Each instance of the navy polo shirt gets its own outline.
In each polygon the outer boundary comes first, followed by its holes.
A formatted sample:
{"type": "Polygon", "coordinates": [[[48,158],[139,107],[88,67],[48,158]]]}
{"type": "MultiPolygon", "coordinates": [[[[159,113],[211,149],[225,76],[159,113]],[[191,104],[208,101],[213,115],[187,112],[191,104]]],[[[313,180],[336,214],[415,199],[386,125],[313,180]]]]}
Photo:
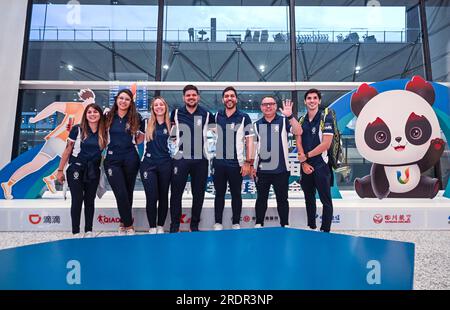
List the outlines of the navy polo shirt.
{"type": "Polygon", "coordinates": [[[80,125],[74,125],[69,134],[68,140],[74,142],[74,145],[72,153],[69,159],[69,164],[76,162],[85,163],[89,161],[100,161],[101,157],[102,150],[100,148],[98,138],[98,131],[94,134],[88,126],[88,134],[85,140],[83,140],[80,125]]]}
{"type": "Polygon", "coordinates": [[[289,151],[288,146],[288,135],[291,130],[291,126],[288,119],[277,114],[273,120],[269,122],[263,117],[254,123],[254,128],[256,136],[258,140],[257,152],[257,157],[255,161],[255,167],[257,167],[257,172],[277,174],[275,173],[283,173],[288,171],[287,167],[289,151]],[[278,156],[272,159],[272,152],[278,156]],[[272,135],[278,139],[272,141],[272,135]]]}
{"type": "MultiPolygon", "coordinates": [[[[153,135],[153,139],[149,141],[146,141],[144,153],[142,161],[148,161],[146,162],[157,164],[171,159],[167,143],[168,143],[169,133],[165,122],[160,124],[156,121],[155,128],[153,135]]],[[[141,125],[141,132],[145,133],[148,125],[149,120],[145,120],[141,125]]]]}
{"type": "MultiPolygon", "coordinates": [[[[128,123],[128,113],[122,118],[116,113],[113,118],[112,124],[109,129],[109,137],[108,150],[107,155],[119,154],[123,154],[128,152],[135,147],[136,142],[135,140],[135,136],[131,134],[128,123]]],[[[140,127],[143,121],[141,116],[138,112],[139,122],[140,127]]]]}
{"type": "MultiPolygon", "coordinates": [[[[321,108],[316,114],[310,123],[307,113],[305,116],[302,125],[303,132],[301,137],[302,139],[302,146],[304,150],[305,154],[315,148],[321,143],[323,135],[334,135],[333,121],[331,113],[328,113],[324,121],[324,128],[323,133],[320,129],[321,116],[323,111],[321,108]]],[[[325,151],[321,154],[310,158],[306,161],[315,168],[319,168],[323,166],[328,163],[328,153],[329,152],[325,151]]]]}
{"type": "Polygon", "coordinates": [[[183,159],[206,159],[205,152],[206,133],[209,125],[214,123],[214,116],[208,111],[199,105],[192,114],[188,112],[185,106],[172,111],[170,119],[173,126],[176,126],[177,141],[179,141],[179,152],[183,152],[183,159]],[[190,139],[182,139],[188,129],[190,133],[190,139]],[[185,145],[190,143],[190,147],[185,145]]]}
{"type": "Polygon", "coordinates": [[[217,127],[217,133],[218,137],[216,147],[216,155],[215,164],[221,164],[233,167],[238,167],[242,166],[245,160],[245,138],[254,135],[253,127],[249,115],[237,109],[229,118],[226,114],[224,109],[216,113],[215,120],[217,127]]]}

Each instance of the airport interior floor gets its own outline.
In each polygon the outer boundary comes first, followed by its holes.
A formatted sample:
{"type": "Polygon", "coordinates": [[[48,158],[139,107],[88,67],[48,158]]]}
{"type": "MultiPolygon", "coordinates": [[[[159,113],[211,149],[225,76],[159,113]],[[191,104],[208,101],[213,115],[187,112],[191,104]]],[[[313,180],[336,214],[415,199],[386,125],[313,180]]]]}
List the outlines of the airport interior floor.
{"type": "MultiPolygon", "coordinates": [[[[414,243],[416,247],[415,252],[414,289],[419,290],[450,290],[450,231],[350,231],[336,231],[333,233],[349,234],[349,235],[384,239],[401,241],[414,243]]],[[[72,237],[71,233],[65,232],[0,232],[0,249],[10,248],[44,242],[59,240],[72,237]]],[[[95,232],[96,237],[111,236],[117,234],[112,232],[95,232]]]]}

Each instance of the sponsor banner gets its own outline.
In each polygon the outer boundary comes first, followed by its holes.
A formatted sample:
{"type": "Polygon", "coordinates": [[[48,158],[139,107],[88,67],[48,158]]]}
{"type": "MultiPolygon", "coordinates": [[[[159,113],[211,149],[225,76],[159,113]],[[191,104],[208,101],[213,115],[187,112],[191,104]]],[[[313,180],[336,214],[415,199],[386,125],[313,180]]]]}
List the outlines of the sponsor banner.
{"type": "MultiPolygon", "coordinates": [[[[120,221],[120,217],[117,208],[101,208],[96,210],[94,217],[93,229],[97,231],[117,231],[119,227],[120,221]]],[[[132,210],[133,220],[133,224],[137,230],[148,231],[149,227],[145,208],[135,208],[132,210]]],[[[167,219],[166,224],[171,223],[167,219]]]]}
{"type": "Polygon", "coordinates": [[[19,210],[19,226],[22,225],[23,229],[29,231],[58,231],[71,230],[71,225],[70,210],[58,209],[31,209],[29,210],[19,210]]]}
{"type": "Polygon", "coordinates": [[[442,210],[427,210],[427,228],[432,229],[443,229],[450,230],[450,208],[446,208],[442,210]]]}
{"type": "Polygon", "coordinates": [[[383,230],[407,230],[426,229],[426,212],[424,209],[404,208],[383,208],[381,209],[372,209],[368,210],[360,209],[359,229],[364,230],[368,229],[383,230]]]}
{"type": "Polygon", "coordinates": [[[10,208],[6,209],[0,209],[0,230],[3,231],[71,231],[71,226],[70,209],[66,208],[55,208],[47,209],[43,208],[35,209],[37,208],[15,209],[10,208]]]}
{"type": "MultiPolygon", "coordinates": [[[[373,208],[344,208],[334,207],[332,230],[365,230],[369,229],[382,230],[413,230],[438,229],[450,230],[450,208],[373,208]]],[[[0,208],[0,231],[71,231],[71,225],[70,208],[29,208],[23,209],[15,208],[0,208]]],[[[99,208],[95,210],[94,221],[94,231],[117,231],[119,224],[119,215],[116,208],[99,208]]],[[[289,226],[302,229],[307,229],[306,208],[290,207],[289,226]]],[[[240,224],[242,228],[252,228],[256,224],[255,211],[253,206],[244,205],[241,215],[240,224]]],[[[134,224],[138,231],[147,231],[149,227],[145,208],[134,208],[133,212],[134,224]]],[[[200,225],[200,230],[211,230],[215,222],[214,207],[203,207],[200,225]]],[[[274,203],[274,207],[270,203],[265,218],[265,227],[280,227],[278,212],[274,203]]],[[[181,231],[188,231],[191,219],[191,208],[183,208],[180,226],[181,231]]],[[[232,213],[231,206],[226,205],[223,215],[223,222],[224,229],[230,229],[232,225],[232,213]]],[[[316,222],[319,228],[321,223],[322,208],[318,206],[316,222]]],[[[170,224],[170,213],[164,226],[168,232],[170,224]]],[[[80,229],[84,228],[84,213],[82,212],[80,229]]]]}

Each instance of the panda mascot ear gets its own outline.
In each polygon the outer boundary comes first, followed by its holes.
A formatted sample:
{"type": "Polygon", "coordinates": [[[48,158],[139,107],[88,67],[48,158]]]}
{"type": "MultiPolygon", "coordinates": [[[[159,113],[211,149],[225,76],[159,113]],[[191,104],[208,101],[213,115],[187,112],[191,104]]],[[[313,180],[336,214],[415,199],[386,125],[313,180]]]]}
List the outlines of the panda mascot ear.
{"type": "Polygon", "coordinates": [[[352,94],[351,99],[351,109],[353,113],[358,117],[360,113],[366,103],[378,94],[377,90],[373,87],[372,87],[365,83],[362,83],[358,88],[356,92],[352,94]]]}
{"type": "Polygon", "coordinates": [[[435,92],[433,87],[430,82],[425,81],[422,77],[418,76],[413,76],[412,80],[407,83],[405,89],[409,91],[413,92],[424,98],[430,105],[433,105],[435,100],[435,92]]]}

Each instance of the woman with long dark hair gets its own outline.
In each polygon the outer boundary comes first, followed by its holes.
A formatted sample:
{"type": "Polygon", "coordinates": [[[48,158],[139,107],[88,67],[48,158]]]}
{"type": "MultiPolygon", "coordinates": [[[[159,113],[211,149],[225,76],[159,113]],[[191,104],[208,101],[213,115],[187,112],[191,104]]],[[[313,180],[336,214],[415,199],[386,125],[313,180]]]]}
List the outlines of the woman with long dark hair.
{"type": "Polygon", "coordinates": [[[140,172],[141,178],[146,194],[146,210],[150,228],[149,234],[161,234],[165,232],[163,228],[168,212],[168,193],[170,184],[172,167],[171,160],[167,143],[169,138],[170,128],[169,108],[167,103],[163,97],[158,96],[153,99],[150,106],[151,116],[145,123],[145,128],[140,129],[145,133],[145,151],[141,163],[140,172]],[[157,208],[157,201],[159,201],[158,208],[157,208]]]}
{"type": "Polygon", "coordinates": [[[121,224],[119,228],[119,233],[123,235],[134,235],[135,231],[133,225],[132,211],[133,193],[140,162],[136,145],[143,133],[140,130],[142,119],[140,115],[137,111],[132,92],[126,88],[118,92],[113,106],[106,117],[106,128],[109,133],[109,142],[107,148],[106,157],[104,163],[105,171],[110,185],[115,196],[119,213],[121,220],[121,224]]]}
{"type": "Polygon", "coordinates": [[[92,232],[94,212],[94,205],[95,197],[100,177],[100,172],[101,154],[107,143],[107,136],[105,128],[105,122],[102,109],[97,105],[93,103],[86,106],[82,117],[81,124],[73,126],[68,137],[66,147],[62,155],[57,172],[57,178],[59,182],[63,183],[66,178],[63,173],[65,165],[69,162],[69,165],[66,171],[67,179],[71,194],[71,208],[72,232],[75,237],[79,237],[80,231],[80,222],[82,205],[84,200],[85,228],[85,237],[92,237],[92,232]]]}

